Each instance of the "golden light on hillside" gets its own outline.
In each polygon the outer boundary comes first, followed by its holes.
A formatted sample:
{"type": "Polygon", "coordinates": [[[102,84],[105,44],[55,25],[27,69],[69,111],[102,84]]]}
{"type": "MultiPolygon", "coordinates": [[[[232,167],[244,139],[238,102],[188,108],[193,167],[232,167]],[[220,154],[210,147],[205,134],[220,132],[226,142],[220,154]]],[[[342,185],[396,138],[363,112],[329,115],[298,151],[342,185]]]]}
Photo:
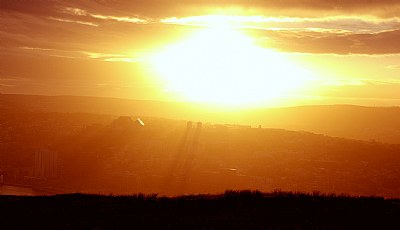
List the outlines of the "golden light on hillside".
{"type": "Polygon", "coordinates": [[[296,90],[305,86],[310,74],[304,69],[291,62],[275,51],[255,46],[253,39],[243,34],[238,30],[225,23],[218,23],[218,25],[205,28],[183,41],[166,48],[152,57],[151,61],[157,73],[162,79],[168,91],[172,91],[186,100],[234,106],[248,106],[273,103],[280,98],[286,98],[296,90]]]}

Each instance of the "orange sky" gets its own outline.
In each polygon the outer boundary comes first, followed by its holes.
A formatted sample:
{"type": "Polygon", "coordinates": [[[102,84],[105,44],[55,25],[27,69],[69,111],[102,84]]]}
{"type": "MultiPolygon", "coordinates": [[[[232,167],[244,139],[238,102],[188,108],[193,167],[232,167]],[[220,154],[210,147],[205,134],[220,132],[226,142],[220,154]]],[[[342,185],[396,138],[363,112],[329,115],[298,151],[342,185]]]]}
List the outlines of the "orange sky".
{"type": "MultiPolygon", "coordinates": [[[[200,0],[175,1],[171,0],[108,0],[89,1],[63,0],[36,1],[32,0],[0,0],[0,93],[59,95],[86,95],[158,100],[184,100],[171,95],[148,65],[149,56],[173,44],[178,43],[193,34],[216,22],[227,23],[253,39],[257,46],[277,52],[286,59],[313,73],[314,77],[307,87],[287,95],[290,100],[275,105],[324,104],[400,105],[400,2],[393,0],[348,0],[273,0],[269,1],[255,0],[224,0],[220,1],[200,0]]],[[[265,61],[266,66],[272,63],[265,61]]]]}

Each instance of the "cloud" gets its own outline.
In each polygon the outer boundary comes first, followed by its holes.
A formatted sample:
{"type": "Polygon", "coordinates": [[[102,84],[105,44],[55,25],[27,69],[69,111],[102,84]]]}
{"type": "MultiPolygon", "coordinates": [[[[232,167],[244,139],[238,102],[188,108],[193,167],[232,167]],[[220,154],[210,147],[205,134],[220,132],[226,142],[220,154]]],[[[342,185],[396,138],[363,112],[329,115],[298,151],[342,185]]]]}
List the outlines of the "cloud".
{"type": "Polygon", "coordinates": [[[87,11],[86,10],[78,9],[80,8],[65,7],[63,11],[64,12],[68,14],[76,15],[81,16],[85,16],[87,15],[87,11]]]}
{"type": "Polygon", "coordinates": [[[86,57],[85,52],[79,51],[63,50],[59,49],[47,48],[37,47],[21,46],[23,47],[19,47],[19,49],[24,50],[26,55],[27,54],[31,54],[33,56],[47,56],[63,58],[77,59],[81,59],[86,57]]]}
{"type": "Polygon", "coordinates": [[[13,87],[17,86],[17,84],[27,80],[28,79],[13,76],[5,75],[4,75],[0,73],[0,87],[13,87]]]}
{"type": "Polygon", "coordinates": [[[123,54],[107,53],[102,53],[87,51],[81,51],[77,50],[77,51],[54,49],[35,47],[30,47],[22,46],[24,47],[19,47],[20,49],[32,52],[32,55],[43,55],[47,56],[64,58],[81,59],[92,59],[109,62],[138,62],[143,61],[146,59],[140,51],[135,53],[135,57],[123,54]]]}
{"type": "Polygon", "coordinates": [[[2,0],[2,10],[23,12],[27,13],[52,16],[60,9],[75,15],[83,16],[88,12],[101,15],[112,15],[116,17],[138,15],[155,18],[196,15],[225,12],[226,13],[255,14],[254,13],[273,16],[296,16],[303,17],[307,15],[317,17],[326,15],[355,14],[360,14],[375,15],[381,17],[392,17],[397,16],[400,8],[400,2],[397,0],[370,0],[366,1],[354,0],[270,0],[221,0],[217,1],[213,0],[187,0],[183,1],[171,0],[108,0],[96,1],[62,0],[26,1],[20,0],[2,0]]]}
{"type": "Polygon", "coordinates": [[[342,54],[363,54],[372,55],[395,54],[400,53],[400,48],[397,44],[400,39],[400,18],[383,18],[359,16],[342,16],[311,18],[288,18],[256,16],[209,15],[177,18],[179,17],[174,17],[161,19],[161,23],[182,25],[189,26],[209,26],[215,24],[225,24],[240,28],[255,38],[258,43],[263,46],[287,52],[314,53],[342,54]]]}
{"type": "Polygon", "coordinates": [[[4,84],[0,83],[0,87],[14,87],[17,85],[8,84],[4,84]]]}
{"type": "MultiPolygon", "coordinates": [[[[2,91],[32,93],[60,93],[79,94],[83,92],[80,86],[87,86],[85,93],[95,95],[109,90],[90,91],[89,82],[93,85],[112,79],[129,82],[135,77],[135,87],[149,98],[153,97],[154,91],[149,90],[153,85],[147,86],[146,72],[142,69],[147,53],[159,50],[168,45],[176,43],[198,30],[200,26],[209,26],[215,22],[231,24],[241,29],[243,33],[250,35],[260,46],[290,53],[299,53],[351,55],[356,54],[361,56],[368,55],[385,55],[400,54],[400,13],[400,1],[396,0],[269,0],[187,0],[183,1],[171,0],[100,0],[92,1],[70,0],[1,0],[0,33],[0,74],[30,79],[32,82],[19,82],[0,80],[2,91]],[[70,84],[72,89],[66,89],[65,84],[70,84]]],[[[332,89],[329,93],[336,97],[345,96],[357,98],[377,97],[398,98],[400,85],[392,82],[386,84],[372,83],[346,79],[328,80],[320,84],[332,89]]],[[[389,60],[382,57],[375,68],[377,73],[371,73],[371,78],[378,75],[384,78],[395,78],[396,70],[400,69],[397,57],[389,60]]],[[[130,97],[133,90],[126,90],[126,97],[130,97]]],[[[344,66],[353,64],[345,61],[344,66]]]]}
{"type": "Polygon", "coordinates": [[[110,62],[126,62],[130,63],[135,62],[140,62],[144,60],[143,58],[129,58],[126,57],[122,58],[108,58],[104,59],[105,61],[110,62]]]}
{"type": "Polygon", "coordinates": [[[389,69],[400,69],[400,65],[390,65],[386,67],[389,69]]]}
{"type": "Polygon", "coordinates": [[[123,57],[123,55],[119,54],[114,54],[102,53],[98,53],[86,51],[76,51],[83,54],[84,54],[88,57],[94,59],[112,58],[115,57],[123,57]]]}
{"type": "Polygon", "coordinates": [[[143,57],[138,57],[140,56],[140,52],[137,53],[135,57],[123,54],[116,54],[100,53],[96,53],[84,51],[79,51],[79,52],[84,54],[88,57],[92,59],[96,59],[108,62],[130,62],[128,63],[136,62],[140,62],[145,60],[145,58],[143,57]]]}
{"type": "Polygon", "coordinates": [[[147,20],[136,17],[126,16],[114,16],[91,13],[86,10],[81,9],[77,8],[66,7],[61,11],[68,14],[78,16],[89,16],[96,19],[107,20],[112,20],[118,22],[138,23],[145,23],[149,22],[147,20]]]}
{"type": "Polygon", "coordinates": [[[372,55],[395,54],[400,53],[400,46],[397,44],[400,39],[400,30],[394,30],[375,33],[368,33],[364,34],[358,33],[349,33],[341,34],[318,32],[313,31],[311,32],[275,31],[253,31],[258,38],[259,45],[287,52],[314,53],[343,54],[363,54],[372,55]]]}
{"type": "Polygon", "coordinates": [[[242,28],[256,28],[266,30],[317,30],[343,31],[365,33],[378,32],[400,28],[400,18],[391,18],[383,19],[374,17],[352,16],[346,16],[324,17],[317,18],[281,17],[266,17],[261,15],[249,16],[225,15],[206,15],[202,16],[196,16],[177,18],[178,17],[165,18],[160,20],[162,23],[195,26],[209,26],[215,24],[225,24],[242,28]]]}
{"type": "Polygon", "coordinates": [[[99,25],[92,22],[83,21],[77,20],[72,20],[59,18],[51,17],[47,17],[51,20],[59,21],[62,22],[75,23],[83,25],[92,26],[96,27],[99,26],[99,25]]]}
{"type": "Polygon", "coordinates": [[[197,15],[215,13],[242,14],[246,15],[255,13],[272,16],[282,16],[299,17],[310,16],[317,17],[330,15],[351,14],[353,15],[358,14],[375,15],[381,17],[392,17],[398,15],[400,4],[398,0],[370,0],[366,1],[354,0],[270,0],[221,0],[217,1],[213,0],[187,0],[183,1],[169,0],[149,0],[145,1],[135,0],[120,0],[118,1],[103,1],[103,6],[114,7],[119,10],[124,10],[138,14],[144,14],[150,17],[163,17],[197,15]]]}
{"type": "Polygon", "coordinates": [[[111,16],[95,14],[91,14],[89,15],[97,19],[110,20],[111,20],[119,22],[137,23],[147,23],[147,20],[138,18],[136,17],[129,17],[125,16],[123,17],[111,16]]]}
{"type": "Polygon", "coordinates": [[[316,1],[312,0],[273,0],[269,1],[225,0],[217,1],[205,0],[201,1],[195,0],[180,1],[166,0],[131,1],[125,0],[84,1],[70,0],[24,1],[20,0],[2,0],[2,16],[0,20],[0,47],[6,48],[10,52],[21,54],[21,47],[39,47],[43,49],[56,49],[60,51],[36,50],[36,52],[56,57],[81,58],[90,58],[113,62],[141,61],[140,57],[125,54],[126,50],[149,49],[167,44],[196,29],[192,25],[205,26],[217,22],[228,23],[240,27],[255,38],[257,42],[263,46],[287,52],[345,54],[387,54],[400,53],[400,48],[397,44],[400,38],[400,18],[398,14],[390,16],[392,11],[399,9],[400,2],[388,0],[379,1],[375,0],[364,1],[352,0],[347,1],[331,0],[316,1]],[[77,51],[110,55],[121,54],[121,56],[112,56],[96,57],[77,51]],[[209,13],[217,13],[226,10],[224,14],[217,16],[209,13]],[[378,14],[377,11],[386,12],[389,14],[378,14]],[[192,16],[206,13],[206,16],[192,16]]]}
{"type": "Polygon", "coordinates": [[[400,4],[398,0],[370,0],[366,1],[354,0],[271,0],[221,0],[217,1],[213,0],[187,0],[183,1],[169,0],[150,0],[146,1],[134,0],[122,0],[118,1],[102,1],[105,6],[113,6],[120,10],[122,9],[136,13],[140,12],[152,17],[159,17],[197,15],[215,13],[245,14],[246,15],[255,13],[272,16],[278,16],[303,17],[307,15],[317,17],[329,15],[350,14],[359,14],[376,15],[382,17],[389,17],[398,16],[398,12],[400,4]]]}

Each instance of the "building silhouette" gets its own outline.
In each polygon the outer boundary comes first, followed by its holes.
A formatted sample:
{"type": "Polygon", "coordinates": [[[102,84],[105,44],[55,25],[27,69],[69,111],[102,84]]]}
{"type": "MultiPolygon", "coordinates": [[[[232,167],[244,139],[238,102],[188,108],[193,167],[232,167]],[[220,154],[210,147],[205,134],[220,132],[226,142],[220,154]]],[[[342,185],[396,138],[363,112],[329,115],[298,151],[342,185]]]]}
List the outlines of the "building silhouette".
{"type": "Polygon", "coordinates": [[[58,174],[57,165],[57,152],[51,151],[47,149],[39,149],[35,154],[35,162],[34,166],[33,175],[35,178],[46,179],[50,179],[57,178],[58,174]]]}
{"type": "Polygon", "coordinates": [[[121,116],[116,119],[115,119],[111,125],[112,128],[118,130],[124,130],[133,128],[138,127],[142,127],[145,125],[143,121],[139,118],[138,118],[135,120],[134,120],[129,116],[121,116]]]}

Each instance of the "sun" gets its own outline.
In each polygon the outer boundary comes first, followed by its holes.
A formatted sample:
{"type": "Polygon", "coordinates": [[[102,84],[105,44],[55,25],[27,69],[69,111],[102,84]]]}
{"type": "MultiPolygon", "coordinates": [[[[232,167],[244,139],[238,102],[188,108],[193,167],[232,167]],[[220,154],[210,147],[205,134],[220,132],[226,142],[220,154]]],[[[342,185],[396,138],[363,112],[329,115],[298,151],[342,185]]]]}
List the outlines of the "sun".
{"type": "Polygon", "coordinates": [[[191,101],[233,106],[245,106],[269,103],[287,96],[295,90],[303,86],[308,78],[307,71],[290,62],[277,52],[256,46],[251,38],[243,34],[237,29],[224,25],[206,28],[194,34],[186,40],[168,47],[156,54],[151,59],[152,66],[163,81],[167,90],[176,94],[186,100],[191,101]]]}

